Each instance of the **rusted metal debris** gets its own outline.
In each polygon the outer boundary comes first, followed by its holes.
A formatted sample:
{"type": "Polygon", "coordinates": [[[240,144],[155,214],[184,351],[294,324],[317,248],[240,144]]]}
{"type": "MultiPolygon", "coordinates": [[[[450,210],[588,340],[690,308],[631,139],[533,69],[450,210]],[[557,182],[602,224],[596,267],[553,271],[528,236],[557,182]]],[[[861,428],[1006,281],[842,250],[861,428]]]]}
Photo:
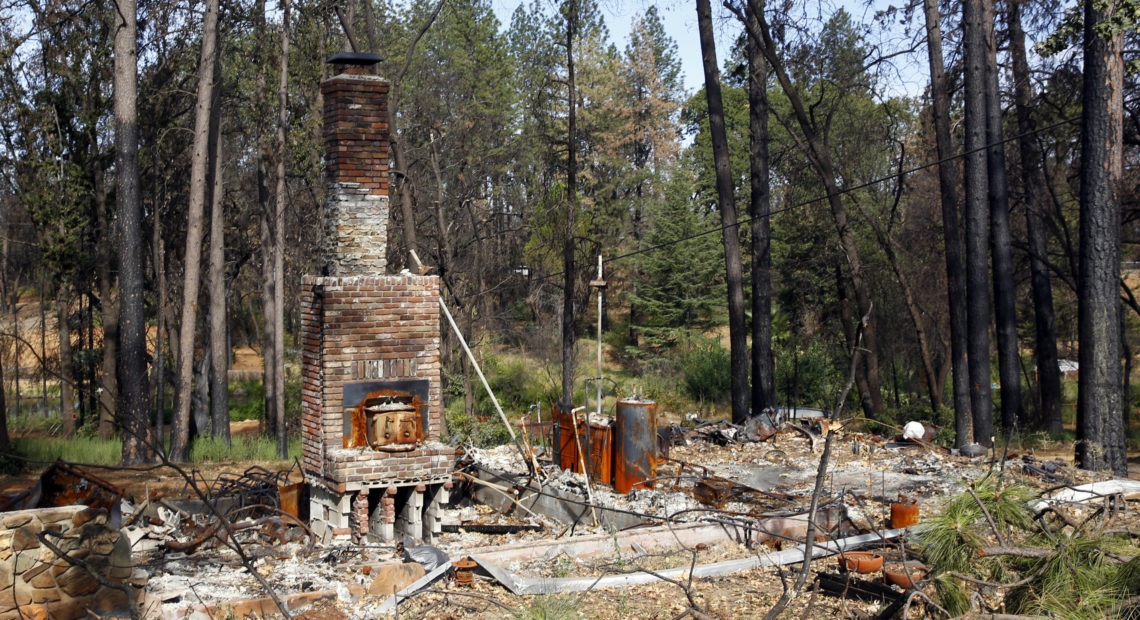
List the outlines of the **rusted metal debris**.
{"type": "MultiPolygon", "coordinates": [[[[303,554],[308,554],[315,544],[316,539],[308,526],[295,517],[277,509],[266,506],[248,507],[244,512],[258,512],[260,516],[253,518],[241,518],[225,523],[216,516],[206,517],[199,515],[183,522],[180,529],[183,535],[188,536],[188,540],[166,540],[162,546],[170,551],[192,554],[204,547],[216,544],[226,544],[231,534],[244,545],[257,544],[273,547],[299,541],[303,546],[303,554]]],[[[237,516],[243,511],[234,511],[229,516],[237,516]]]]}
{"type": "Polygon", "coordinates": [[[61,461],[49,466],[41,475],[36,485],[0,504],[0,512],[35,508],[58,507],[73,505],[83,505],[108,511],[108,523],[113,527],[117,527],[121,522],[121,501],[124,493],[121,488],[78,467],[61,461]]]}
{"type": "Polygon", "coordinates": [[[272,472],[260,466],[252,466],[239,475],[227,473],[220,475],[209,488],[209,497],[211,502],[224,512],[241,511],[253,506],[264,506],[276,509],[281,508],[281,488],[292,487],[290,476],[297,467],[296,464],[289,469],[272,472]]]}
{"type": "Polygon", "coordinates": [[[171,551],[193,554],[201,548],[219,544],[227,544],[230,536],[237,537],[242,544],[259,544],[272,547],[294,542],[302,542],[305,554],[311,550],[317,540],[307,525],[307,484],[303,479],[299,482],[290,482],[291,475],[296,468],[296,463],[293,468],[272,472],[260,466],[250,467],[239,475],[223,474],[209,488],[205,507],[199,502],[185,502],[182,508],[178,502],[165,504],[179,513],[181,518],[175,527],[182,537],[165,541],[162,546],[171,551]]]}
{"type": "Polygon", "coordinates": [[[745,502],[766,499],[775,499],[790,503],[798,503],[798,498],[782,493],[761,490],[721,477],[708,475],[697,481],[693,489],[693,496],[703,504],[722,509],[726,503],[733,501],[740,501],[745,502]]]}

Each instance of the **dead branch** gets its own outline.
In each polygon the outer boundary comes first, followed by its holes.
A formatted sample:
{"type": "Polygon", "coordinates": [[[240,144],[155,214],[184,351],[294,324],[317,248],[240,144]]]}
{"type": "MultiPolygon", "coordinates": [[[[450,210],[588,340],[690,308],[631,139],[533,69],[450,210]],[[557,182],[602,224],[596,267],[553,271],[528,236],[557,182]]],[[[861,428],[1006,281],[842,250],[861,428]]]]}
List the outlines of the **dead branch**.
{"type": "Polygon", "coordinates": [[[688,575],[688,582],[683,584],[676,580],[664,576],[650,569],[640,568],[641,571],[651,575],[661,580],[672,584],[682,589],[689,603],[689,608],[673,619],[675,620],[687,616],[691,616],[696,620],[711,620],[710,616],[704,613],[694,598],[692,591],[692,579],[697,557],[697,549],[692,549],[692,562],[688,575]]]}
{"type": "MultiPolygon", "coordinates": [[[[919,589],[913,588],[908,599],[908,607],[910,599],[915,597],[923,599],[924,603],[928,606],[938,611],[947,617],[952,617],[952,615],[944,608],[933,601],[926,593],[919,589]]],[[[905,612],[902,617],[907,618],[905,612]]]]}
{"type": "Polygon", "coordinates": [[[455,590],[442,590],[434,588],[427,588],[401,597],[400,603],[405,602],[415,597],[427,594],[440,594],[446,597],[451,595],[464,596],[480,600],[494,605],[504,610],[513,616],[518,613],[516,610],[496,600],[492,597],[472,592],[467,592],[455,590]]]}
{"type": "Polygon", "coordinates": [[[1001,546],[997,547],[984,547],[979,550],[979,555],[987,557],[1000,556],[1007,556],[1029,558],[1041,558],[1046,557],[1052,553],[1050,550],[1027,547],[1010,547],[1001,546]]]}
{"type": "MultiPolygon", "coordinates": [[[[826,434],[826,440],[819,464],[810,506],[807,531],[804,544],[804,560],[798,577],[792,589],[786,589],[777,602],[764,617],[764,620],[771,620],[777,617],[802,589],[810,570],[811,561],[813,556],[816,527],[816,514],[819,504],[819,499],[822,492],[835,433],[829,429],[826,434]]],[[[858,353],[861,349],[863,326],[869,324],[873,304],[860,322],[851,352],[851,362],[848,380],[838,399],[832,419],[841,420],[846,398],[854,383],[858,353]]]]}
{"type": "Polygon", "coordinates": [[[1006,545],[1005,539],[997,526],[990,513],[972,486],[967,486],[967,490],[976,502],[986,519],[998,542],[1000,547],[1005,547],[1006,545]]]}

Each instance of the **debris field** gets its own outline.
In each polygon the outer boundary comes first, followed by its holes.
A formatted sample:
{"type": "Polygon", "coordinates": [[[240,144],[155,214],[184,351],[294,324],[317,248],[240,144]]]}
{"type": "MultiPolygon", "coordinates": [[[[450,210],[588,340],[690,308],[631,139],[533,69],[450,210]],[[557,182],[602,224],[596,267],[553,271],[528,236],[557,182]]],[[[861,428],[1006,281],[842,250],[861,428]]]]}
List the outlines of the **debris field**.
{"type": "MultiPolygon", "coordinates": [[[[557,614],[562,608],[586,617],[608,618],[729,617],[762,616],[798,575],[809,528],[815,541],[809,586],[790,606],[801,614],[873,617],[886,613],[926,614],[920,593],[927,568],[910,561],[924,518],[937,513],[946,499],[964,492],[971,482],[995,473],[1061,501],[1078,506],[1113,498],[1119,517],[1131,521],[1130,502],[1140,491],[1124,480],[1109,488],[1103,478],[1031,451],[963,457],[925,441],[853,432],[825,419],[780,421],[764,439],[726,422],[664,427],[653,477],[624,494],[553,464],[548,440],[527,438],[526,461],[515,445],[460,450],[441,534],[427,541],[408,538],[395,544],[317,540],[296,494],[305,484],[298,468],[277,472],[258,467],[222,475],[207,483],[190,476],[183,496],[123,497],[113,484],[78,467],[58,465],[46,471],[37,487],[10,494],[0,507],[12,513],[81,503],[129,541],[134,569],[118,566],[139,616],[158,618],[263,617],[287,613],[299,617],[513,617],[521,613],[557,614]],[[823,477],[817,477],[828,432],[833,434],[823,477]],[[855,557],[856,549],[871,551],[870,559],[855,557]],[[815,494],[815,521],[807,518],[815,494]],[[884,561],[896,574],[882,573],[884,561]]],[[[27,601],[0,617],[72,617],[53,608],[59,601],[27,601]]],[[[100,613],[131,617],[123,598],[103,596],[114,604],[100,613]]],[[[10,588],[24,582],[16,570],[10,588]]]]}

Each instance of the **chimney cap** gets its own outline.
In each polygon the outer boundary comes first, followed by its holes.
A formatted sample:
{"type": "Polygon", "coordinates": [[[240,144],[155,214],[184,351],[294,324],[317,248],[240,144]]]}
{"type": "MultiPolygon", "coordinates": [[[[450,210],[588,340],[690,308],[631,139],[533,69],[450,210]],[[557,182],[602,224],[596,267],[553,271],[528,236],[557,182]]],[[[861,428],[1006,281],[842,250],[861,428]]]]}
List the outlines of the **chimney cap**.
{"type": "Polygon", "coordinates": [[[326,64],[369,67],[380,62],[382,59],[379,55],[372,53],[340,52],[327,59],[326,64]]]}

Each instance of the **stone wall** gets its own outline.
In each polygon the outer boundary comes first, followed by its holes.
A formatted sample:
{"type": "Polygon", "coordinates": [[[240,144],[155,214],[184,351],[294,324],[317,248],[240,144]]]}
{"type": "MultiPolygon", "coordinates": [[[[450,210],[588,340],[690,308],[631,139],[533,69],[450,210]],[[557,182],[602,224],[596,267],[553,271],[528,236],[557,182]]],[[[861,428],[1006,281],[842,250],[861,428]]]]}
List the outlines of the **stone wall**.
{"type": "Polygon", "coordinates": [[[65,620],[87,617],[87,609],[102,612],[125,608],[128,602],[126,592],[101,583],[101,579],[113,584],[126,584],[129,588],[133,569],[129,539],[118,530],[108,526],[106,511],[80,506],[23,510],[0,514],[0,620],[42,618],[65,620]],[[73,565],[41,541],[41,536],[69,557],[84,565],[73,565]]]}

